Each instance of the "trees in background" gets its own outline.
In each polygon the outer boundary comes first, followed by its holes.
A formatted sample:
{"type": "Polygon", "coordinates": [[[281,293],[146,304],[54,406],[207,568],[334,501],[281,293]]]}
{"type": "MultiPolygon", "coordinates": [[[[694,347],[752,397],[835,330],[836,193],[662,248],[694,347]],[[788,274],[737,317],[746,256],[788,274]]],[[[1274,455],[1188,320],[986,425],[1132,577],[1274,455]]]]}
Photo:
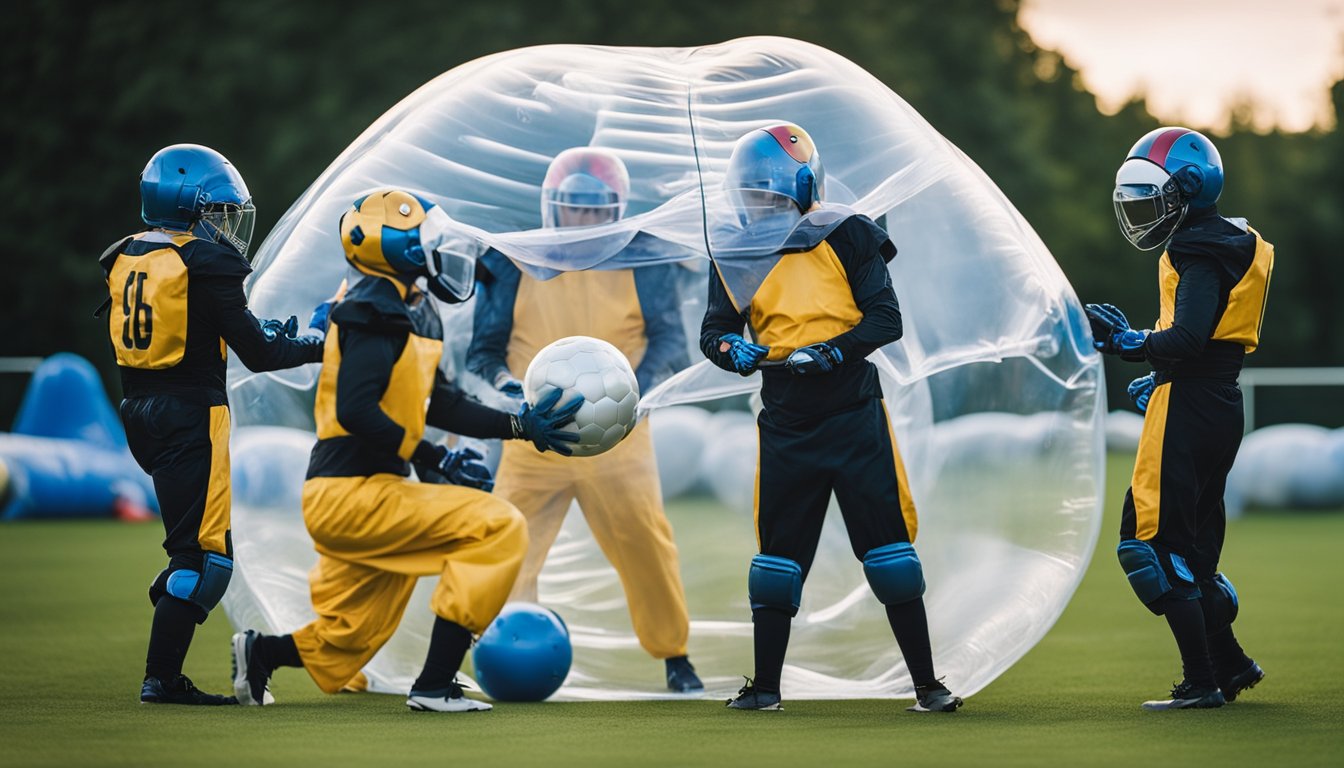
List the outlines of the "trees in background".
{"type": "MultiPolygon", "coordinates": [[[[622,0],[498,0],[491,2],[407,0],[394,4],[253,1],[189,5],[161,0],[89,4],[65,0],[19,0],[7,13],[7,44],[0,53],[3,137],[12,150],[0,170],[7,281],[0,282],[0,302],[9,326],[0,355],[43,355],[66,349],[88,356],[115,383],[102,325],[90,316],[106,291],[94,260],[105,246],[138,226],[137,174],[153,150],[170,143],[192,140],[224,151],[244,173],[260,209],[255,243],[330,161],[385,110],[431,78],[473,58],[507,49],[558,42],[640,46],[692,46],[765,33],[803,39],[843,54],[882,80],[987,171],[1040,234],[1084,300],[1121,304],[1136,319],[1156,315],[1153,254],[1134,251],[1117,233],[1109,198],[1114,172],[1131,142],[1158,124],[1139,101],[1105,117],[1065,60],[1037,46],[1016,23],[1018,0],[942,0],[935,4],[854,0],[839,6],[810,0],[700,0],[631,4],[622,0]]],[[[1229,171],[1223,211],[1250,218],[1277,245],[1279,256],[1258,365],[1344,364],[1344,327],[1331,312],[1344,277],[1338,251],[1344,239],[1344,136],[1337,132],[1261,135],[1239,126],[1230,137],[1216,137],[1229,171]]],[[[1129,367],[1112,371],[1112,404],[1120,405],[1129,367]]],[[[0,412],[12,412],[15,393],[0,391],[0,412]]],[[[1344,110],[1344,83],[1333,91],[1337,115],[1344,110]]]]}

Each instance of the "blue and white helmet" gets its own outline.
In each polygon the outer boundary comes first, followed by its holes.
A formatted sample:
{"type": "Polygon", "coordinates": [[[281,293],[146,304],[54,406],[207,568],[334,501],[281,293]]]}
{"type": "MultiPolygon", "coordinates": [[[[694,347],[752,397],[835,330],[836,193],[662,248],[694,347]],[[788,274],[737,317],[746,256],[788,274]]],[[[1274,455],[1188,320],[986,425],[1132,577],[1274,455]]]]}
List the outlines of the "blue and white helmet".
{"type": "Polygon", "coordinates": [[[240,173],[223,155],[210,148],[193,144],[178,144],[161,149],[152,156],[140,176],[142,219],[146,225],[176,231],[190,231],[199,237],[217,242],[227,242],[246,257],[255,221],[255,212],[250,193],[240,173]]]}
{"type": "Polygon", "coordinates": [[[1183,127],[1165,127],[1149,132],[1133,146],[1117,172],[1113,201],[1118,222],[1125,237],[1140,250],[1150,250],[1163,244],[1179,226],[1190,207],[1203,208],[1213,206],[1220,196],[1223,186],[1223,166],[1219,153],[1211,141],[1200,133],[1183,127]]]}

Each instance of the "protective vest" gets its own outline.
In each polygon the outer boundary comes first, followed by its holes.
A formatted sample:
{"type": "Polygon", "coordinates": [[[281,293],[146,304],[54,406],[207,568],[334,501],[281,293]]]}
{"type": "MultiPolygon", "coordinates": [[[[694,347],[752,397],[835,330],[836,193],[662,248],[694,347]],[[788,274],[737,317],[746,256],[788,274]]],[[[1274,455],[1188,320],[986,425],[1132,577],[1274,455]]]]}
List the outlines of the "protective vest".
{"type": "Polygon", "coordinates": [[[751,301],[748,318],[758,343],[770,347],[769,360],[781,360],[800,347],[834,338],[856,326],[864,316],[855,303],[845,269],[829,242],[823,241],[810,250],[783,254],[758,288],[751,301]]]}
{"type": "MultiPolygon", "coordinates": [[[[1256,239],[1255,253],[1249,268],[1228,294],[1226,305],[1209,339],[1216,341],[1224,341],[1243,345],[1245,353],[1249,354],[1257,348],[1273,266],[1274,248],[1252,228],[1247,229],[1256,239]]],[[[1160,311],[1155,330],[1162,331],[1172,327],[1175,313],[1176,294],[1180,281],[1180,275],[1173,266],[1169,253],[1164,252],[1159,261],[1160,311]]]]}
{"type": "Polygon", "coordinates": [[[577,335],[591,336],[611,343],[623,352],[634,369],[638,367],[647,346],[644,319],[636,291],[633,270],[590,270],[564,273],[543,282],[524,273],[521,277],[514,305],[513,323],[508,345],[507,366],[514,376],[521,379],[535,354],[546,345],[561,338],[577,335]]]}

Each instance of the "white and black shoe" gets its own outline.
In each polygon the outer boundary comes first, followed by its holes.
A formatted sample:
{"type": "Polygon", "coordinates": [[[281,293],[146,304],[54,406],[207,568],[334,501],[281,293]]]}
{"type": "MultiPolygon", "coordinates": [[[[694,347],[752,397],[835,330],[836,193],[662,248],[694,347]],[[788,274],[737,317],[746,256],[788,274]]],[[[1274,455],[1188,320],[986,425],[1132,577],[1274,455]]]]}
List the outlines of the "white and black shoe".
{"type": "Polygon", "coordinates": [[[1223,706],[1226,702],[1224,695],[1218,687],[1195,686],[1186,681],[1182,681],[1172,689],[1170,699],[1147,701],[1142,704],[1143,709],[1156,711],[1167,710],[1197,708],[1215,708],[1223,706]]]}
{"type": "Polygon", "coordinates": [[[454,681],[447,688],[430,691],[411,690],[406,703],[412,711],[455,712],[489,711],[493,708],[491,704],[466,697],[461,686],[454,681]]]}
{"type": "Polygon", "coordinates": [[[925,686],[916,686],[916,702],[914,706],[908,707],[906,711],[923,713],[934,712],[954,712],[963,705],[963,701],[960,697],[954,696],[942,683],[936,683],[925,686]]]}
{"type": "Polygon", "coordinates": [[[274,698],[268,688],[270,670],[262,669],[259,664],[254,663],[252,650],[255,642],[261,635],[254,630],[249,629],[243,632],[235,633],[232,638],[233,683],[235,695],[239,704],[260,706],[274,704],[274,698]]]}

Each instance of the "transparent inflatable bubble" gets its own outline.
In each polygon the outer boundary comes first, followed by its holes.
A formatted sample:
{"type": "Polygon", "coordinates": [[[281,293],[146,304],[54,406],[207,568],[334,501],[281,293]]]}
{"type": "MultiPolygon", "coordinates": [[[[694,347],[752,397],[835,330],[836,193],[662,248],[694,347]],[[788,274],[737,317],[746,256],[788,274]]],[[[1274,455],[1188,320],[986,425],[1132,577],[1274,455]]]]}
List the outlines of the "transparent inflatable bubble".
{"type": "MultiPolygon", "coordinates": [[[[759,389],[759,377],[743,378],[712,367],[695,349],[712,254],[730,281],[750,294],[764,257],[783,243],[809,242],[853,210],[887,228],[900,251],[889,266],[904,318],[904,339],[873,354],[920,516],[917,546],[928,582],[927,602],[937,672],[961,695],[977,692],[1029,650],[1056,621],[1081,578],[1097,538],[1102,501],[1104,387],[1081,305],[1042,242],[987,177],[885,85],[839,55],[806,43],[778,38],[749,38],[692,50],[546,46],[497,54],[450,70],[395,105],[340,155],[288,211],[261,247],[249,289],[258,316],[305,315],[347,276],[335,223],[354,198],[379,186],[400,186],[444,206],[460,236],[502,253],[538,279],[565,271],[676,263],[666,290],[677,291],[694,364],[643,395],[640,412],[707,402],[720,410],[705,420],[699,482],[721,500],[680,506],[673,515],[691,619],[690,654],[711,695],[731,694],[753,667],[746,575],[756,545],[751,512],[756,457],[751,413],[727,408],[759,389]],[[809,131],[826,165],[827,201],[816,215],[743,234],[724,209],[723,176],[734,141],[749,130],[783,120],[809,131]],[[626,217],[614,223],[564,230],[541,228],[540,186],[551,158],[575,145],[604,147],[625,160],[632,184],[626,217]]],[[[897,646],[832,509],[795,623],[783,683],[786,698],[910,697],[913,689],[897,646]]],[[[661,670],[634,638],[620,583],[578,514],[571,512],[541,574],[539,601],[560,613],[570,628],[575,653],[570,677],[554,698],[633,698],[663,695],[661,670]]],[[[293,505],[254,506],[239,500],[234,519],[240,574],[225,601],[233,622],[272,631],[293,631],[311,616],[305,575],[315,556],[293,505]]],[[[229,375],[236,423],[311,429],[315,368],[254,376],[235,364],[229,375]]],[[[422,580],[396,636],[364,670],[374,690],[405,690],[418,671],[428,639],[430,579],[422,580]]],[[[462,366],[473,312],[471,303],[441,308],[448,336],[442,368],[462,386],[497,404],[509,404],[462,366]]]]}

